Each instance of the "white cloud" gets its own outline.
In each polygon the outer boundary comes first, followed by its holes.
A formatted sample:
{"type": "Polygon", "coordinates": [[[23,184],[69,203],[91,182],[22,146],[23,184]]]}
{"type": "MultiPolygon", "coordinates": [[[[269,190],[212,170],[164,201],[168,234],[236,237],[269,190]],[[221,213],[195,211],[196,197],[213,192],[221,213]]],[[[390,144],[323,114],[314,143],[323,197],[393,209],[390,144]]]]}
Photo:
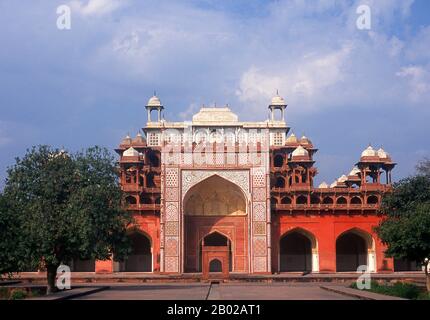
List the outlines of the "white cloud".
{"type": "Polygon", "coordinates": [[[85,16],[99,16],[110,13],[116,10],[125,4],[127,2],[124,0],[92,0],[84,1],[78,0],[74,0],[70,2],[70,4],[73,10],[85,16]]]}
{"type": "Polygon", "coordinates": [[[424,67],[420,66],[410,66],[406,67],[402,67],[400,71],[395,74],[402,78],[406,78],[408,81],[408,85],[410,89],[408,96],[409,96],[411,100],[415,102],[426,101],[430,98],[430,74],[424,67]]]}

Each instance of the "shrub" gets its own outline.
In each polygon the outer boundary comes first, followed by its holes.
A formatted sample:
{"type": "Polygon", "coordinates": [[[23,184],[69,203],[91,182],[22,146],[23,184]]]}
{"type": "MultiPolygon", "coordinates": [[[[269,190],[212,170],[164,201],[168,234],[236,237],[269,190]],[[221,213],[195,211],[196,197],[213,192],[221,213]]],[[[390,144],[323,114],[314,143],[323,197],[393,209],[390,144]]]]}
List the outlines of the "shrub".
{"type": "MultiPolygon", "coordinates": [[[[409,299],[417,299],[423,295],[419,287],[413,284],[407,283],[397,282],[392,285],[380,284],[375,281],[371,281],[371,287],[368,291],[381,294],[399,297],[409,299]]],[[[352,288],[357,289],[357,285],[354,281],[351,286],[352,288]]]]}
{"type": "Polygon", "coordinates": [[[13,289],[10,294],[9,300],[16,300],[25,299],[27,296],[27,292],[25,290],[21,289],[13,289]]]}

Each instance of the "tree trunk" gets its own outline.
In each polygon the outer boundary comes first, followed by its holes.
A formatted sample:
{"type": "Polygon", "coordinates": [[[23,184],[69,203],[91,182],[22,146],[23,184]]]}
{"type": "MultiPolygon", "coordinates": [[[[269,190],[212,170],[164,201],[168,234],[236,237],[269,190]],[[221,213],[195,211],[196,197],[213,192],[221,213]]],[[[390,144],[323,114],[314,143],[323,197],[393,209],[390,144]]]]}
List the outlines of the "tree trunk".
{"type": "Polygon", "coordinates": [[[424,265],[426,278],[426,284],[427,292],[430,293],[430,276],[428,268],[429,262],[428,260],[424,265]]]}
{"type": "Polygon", "coordinates": [[[58,265],[47,265],[47,290],[46,294],[48,295],[57,291],[56,284],[56,277],[58,265]]]}

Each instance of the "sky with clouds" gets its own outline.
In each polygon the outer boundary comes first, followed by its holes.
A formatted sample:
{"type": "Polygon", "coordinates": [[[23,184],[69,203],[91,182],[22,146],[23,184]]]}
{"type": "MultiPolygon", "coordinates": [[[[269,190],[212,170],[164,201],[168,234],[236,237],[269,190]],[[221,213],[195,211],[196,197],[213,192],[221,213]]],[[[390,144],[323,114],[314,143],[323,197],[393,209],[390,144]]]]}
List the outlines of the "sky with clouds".
{"type": "Polygon", "coordinates": [[[318,1],[196,0],[175,1],[151,0],[0,0],[0,179],[4,181],[6,168],[31,145],[46,144],[76,150],[93,145],[101,145],[113,149],[128,132],[133,135],[146,123],[145,104],[155,89],[165,107],[165,119],[170,120],[189,120],[201,105],[228,105],[244,120],[265,120],[268,116],[267,105],[277,88],[287,102],[286,121],[296,135],[307,134],[319,150],[315,158],[319,173],[317,181],[331,181],[350,170],[364,148],[370,143],[376,147],[383,146],[398,164],[393,176],[396,180],[413,173],[416,162],[430,154],[429,142],[430,130],[430,3],[426,0],[322,0],[318,1]],[[363,3],[371,8],[371,30],[360,30],[356,27],[357,9],[363,3]],[[71,30],[57,29],[57,7],[64,4],[71,8],[71,30]]]}

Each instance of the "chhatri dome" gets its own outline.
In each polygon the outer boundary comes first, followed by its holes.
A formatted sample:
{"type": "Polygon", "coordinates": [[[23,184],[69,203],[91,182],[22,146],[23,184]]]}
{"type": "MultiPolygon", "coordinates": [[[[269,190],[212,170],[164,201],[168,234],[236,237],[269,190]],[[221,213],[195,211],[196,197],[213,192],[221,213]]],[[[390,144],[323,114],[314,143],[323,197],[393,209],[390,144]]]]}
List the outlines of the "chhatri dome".
{"type": "Polygon", "coordinates": [[[128,148],[128,149],[124,151],[123,156],[130,157],[132,157],[139,156],[139,152],[135,149],[132,147],[128,148]]]}
{"type": "Polygon", "coordinates": [[[301,146],[299,146],[292,152],[292,156],[294,157],[303,156],[308,156],[309,154],[307,150],[301,146]]]}
{"type": "Polygon", "coordinates": [[[284,98],[283,98],[277,94],[275,94],[277,95],[273,97],[271,101],[271,106],[285,106],[286,104],[284,98]]]}
{"type": "Polygon", "coordinates": [[[152,107],[161,107],[162,105],[160,99],[154,94],[148,101],[147,106],[152,107]]]}
{"type": "Polygon", "coordinates": [[[383,159],[387,159],[389,158],[389,154],[386,152],[381,148],[379,150],[378,148],[377,154],[379,158],[383,159]]]}
{"type": "Polygon", "coordinates": [[[297,143],[298,141],[298,140],[294,133],[291,133],[291,135],[287,137],[286,142],[287,143],[297,143]]]}
{"type": "Polygon", "coordinates": [[[370,145],[361,153],[361,157],[372,157],[377,156],[377,152],[373,149],[371,145],[370,145]]]}

